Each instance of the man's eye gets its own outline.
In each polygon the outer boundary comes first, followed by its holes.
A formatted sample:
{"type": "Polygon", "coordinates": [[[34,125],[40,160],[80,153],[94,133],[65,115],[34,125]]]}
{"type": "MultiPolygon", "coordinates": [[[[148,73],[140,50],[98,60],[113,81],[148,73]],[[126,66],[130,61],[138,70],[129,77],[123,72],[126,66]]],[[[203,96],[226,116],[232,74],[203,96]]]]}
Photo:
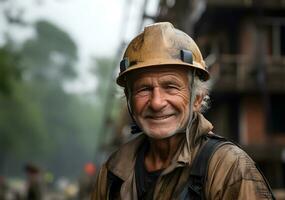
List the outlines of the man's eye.
{"type": "Polygon", "coordinates": [[[181,89],[176,85],[167,85],[165,88],[166,91],[170,94],[175,94],[181,89]]]}
{"type": "Polygon", "coordinates": [[[149,87],[145,87],[138,90],[141,91],[147,91],[151,89],[149,87]]]}
{"type": "Polygon", "coordinates": [[[180,88],[178,86],[174,85],[167,85],[167,89],[174,89],[178,90],[180,88]]]}
{"type": "Polygon", "coordinates": [[[151,88],[149,87],[141,87],[143,88],[139,88],[134,92],[138,94],[145,93],[151,90],[151,88]]]}

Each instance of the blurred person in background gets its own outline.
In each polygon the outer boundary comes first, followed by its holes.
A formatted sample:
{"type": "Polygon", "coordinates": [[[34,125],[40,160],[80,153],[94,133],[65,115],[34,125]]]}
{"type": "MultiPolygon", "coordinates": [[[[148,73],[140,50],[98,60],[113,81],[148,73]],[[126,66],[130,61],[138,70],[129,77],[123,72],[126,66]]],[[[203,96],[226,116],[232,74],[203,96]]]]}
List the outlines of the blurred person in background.
{"type": "Polygon", "coordinates": [[[0,177],[0,200],[6,200],[7,198],[8,191],[8,187],[5,177],[1,176],[0,177]]]}
{"type": "Polygon", "coordinates": [[[145,27],[144,31],[132,40],[126,50],[120,65],[120,72],[117,78],[117,84],[123,86],[130,114],[136,124],[131,131],[140,133],[136,138],[125,144],[116,151],[101,168],[95,184],[95,188],[92,198],[93,200],[114,199],[161,199],[165,200],[178,199],[274,199],[269,185],[250,157],[237,146],[212,132],[213,126],[201,113],[206,110],[209,91],[209,73],[199,49],[193,39],[183,32],[175,28],[169,22],[162,22],[145,27]]]}
{"type": "Polygon", "coordinates": [[[42,200],[43,198],[43,188],[41,176],[41,172],[38,166],[35,165],[31,163],[27,163],[24,169],[26,173],[27,179],[27,187],[26,196],[26,200],[42,200]]]}
{"type": "Polygon", "coordinates": [[[91,196],[92,190],[94,186],[95,182],[96,167],[93,163],[89,162],[84,165],[84,173],[82,177],[80,177],[79,182],[79,189],[78,196],[80,200],[89,200],[91,196]]]}

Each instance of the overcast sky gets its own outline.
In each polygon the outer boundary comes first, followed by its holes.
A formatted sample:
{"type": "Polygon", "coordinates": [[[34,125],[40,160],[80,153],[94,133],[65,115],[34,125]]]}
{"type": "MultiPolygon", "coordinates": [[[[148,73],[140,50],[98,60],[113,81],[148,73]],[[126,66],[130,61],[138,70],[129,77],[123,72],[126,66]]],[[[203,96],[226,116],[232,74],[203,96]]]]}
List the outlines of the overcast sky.
{"type": "MultiPolygon", "coordinates": [[[[6,2],[16,8],[24,8],[24,19],[29,22],[32,22],[41,18],[47,19],[57,25],[71,36],[77,45],[79,51],[80,61],[80,68],[79,70],[82,76],[75,87],[74,90],[79,90],[83,87],[88,90],[94,87],[94,82],[90,81],[91,76],[86,69],[88,67],[91,55],[96,57],[107,56],[114,56],[118,49],[122,39],[129,41],[138,31],[138,24],[141,14],[141,6],[144,0],[10,0],[6,2]]],[[[21,32],[13,30],[16,38],[22,39],[32,34],[30,30],[21,30],[21,32]]],[[[155,7],[157,0],[151,0],[148,7],[149,12],[155,12],[155,7]]],[[[5,29],[5,22],[0,18],[0,29],[5,29]]],[[[0,37],[0,45],[2,41],[0,37]]]]}

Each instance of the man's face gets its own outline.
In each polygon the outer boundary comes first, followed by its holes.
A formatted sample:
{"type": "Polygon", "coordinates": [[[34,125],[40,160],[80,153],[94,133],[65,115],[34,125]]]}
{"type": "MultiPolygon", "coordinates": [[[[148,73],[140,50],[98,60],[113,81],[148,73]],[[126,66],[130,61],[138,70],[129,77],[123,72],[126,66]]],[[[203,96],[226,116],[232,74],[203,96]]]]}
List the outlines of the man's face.
{"type": "Polygon", "coordinates": [[[147,70],[143,69],[132,73],[131,78],[132,87],[131,94],[131,105],[134,117],[139,126],[143,129],[146,134],[150,137],[158,139],[167,138],[182,130],[187,124],[189,116],[189,102],[188,71],[178,67],[174,69],[170,67],[158,67],[156,68],[147,70]]]}

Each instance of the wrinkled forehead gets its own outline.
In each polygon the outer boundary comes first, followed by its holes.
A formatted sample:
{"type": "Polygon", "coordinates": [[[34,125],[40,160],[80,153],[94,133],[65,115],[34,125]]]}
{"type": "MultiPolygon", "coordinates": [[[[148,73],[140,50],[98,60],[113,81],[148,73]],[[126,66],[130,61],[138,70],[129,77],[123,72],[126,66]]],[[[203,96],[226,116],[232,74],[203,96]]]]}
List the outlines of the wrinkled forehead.
{"type": "Polygon", "coordinates": [[[156,67],[150,68],[152,67],[147,68],[143,68],[141,69],[135,70],[129,73],[127,77],[127,85],[128,87],[133,85],[136,81],[142,78],[152,77],[156,78],[160,78],[164,76],[170,76],[174,77],[183,81],[185,81],[185,84],[187,84],[190,71],[191,70],[183,67],[176,66],[178,67],[168,66],[159,66],[161,67],[156,67]]]}

